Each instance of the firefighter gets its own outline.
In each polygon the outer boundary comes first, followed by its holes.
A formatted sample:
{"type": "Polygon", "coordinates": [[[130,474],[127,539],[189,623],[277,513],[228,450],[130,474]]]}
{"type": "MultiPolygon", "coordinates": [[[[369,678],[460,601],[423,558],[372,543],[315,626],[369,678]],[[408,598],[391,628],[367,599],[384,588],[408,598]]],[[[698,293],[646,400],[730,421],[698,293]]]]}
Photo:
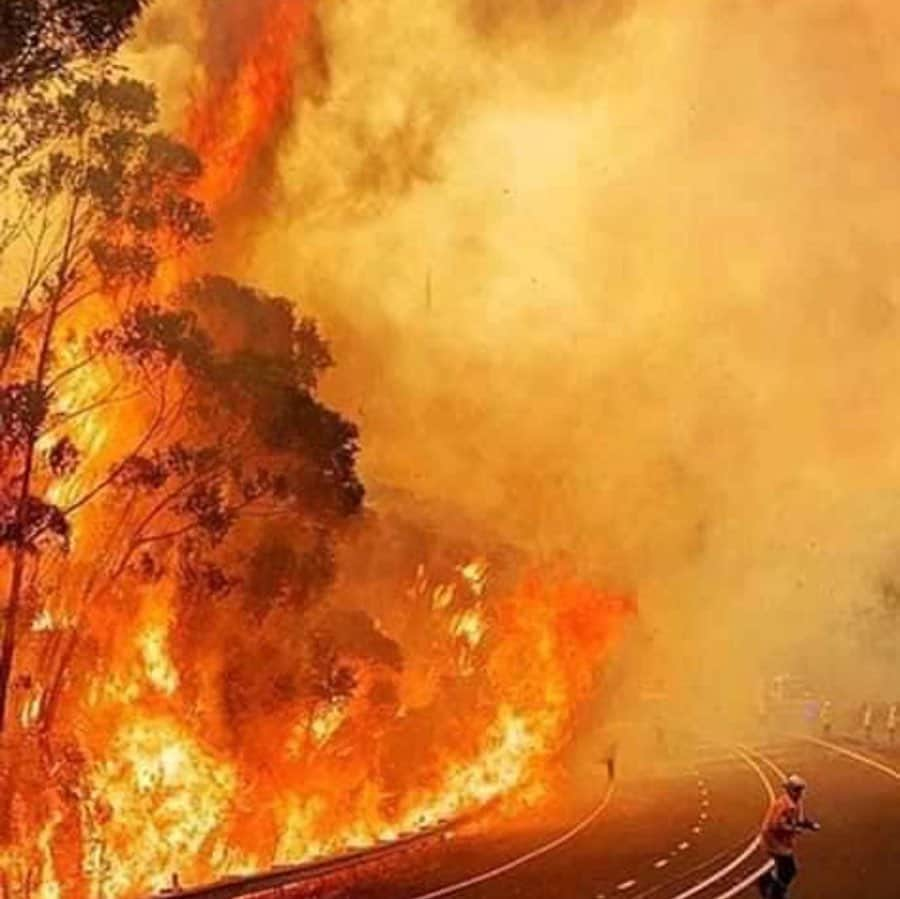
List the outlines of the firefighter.
{"type": "Polygon", "coordinates": [[[831,734],[833,719],[833,708],[830,700],[825,700],[822,705],[820,712],[820,721],[823,735],[827,738],[831,734]]]}
{"type": "Polygon", "coordinates": [[[892,703],[888,709],[887,720],[887,732],[889,741],[892,745],[895,743],[898,714],[898,710],[897,703],[892,703]]]}
{"type": "Polygon", "coordinates": [[[758,885],[760,894],[767,899],[785,899],[790,884],[796,876],[797,868],[794,853],[794,839],[800,830],[818,831],[820,827],[818,823],[807,818],[803,809],[803,797],[807,784],[799,775],[793,774],[788,777],[783,785],[784,792],[773,800],[763,822],[760,835],[762,845],[774,862],[774,869],[770,869],[759,878],[758,885]]]}

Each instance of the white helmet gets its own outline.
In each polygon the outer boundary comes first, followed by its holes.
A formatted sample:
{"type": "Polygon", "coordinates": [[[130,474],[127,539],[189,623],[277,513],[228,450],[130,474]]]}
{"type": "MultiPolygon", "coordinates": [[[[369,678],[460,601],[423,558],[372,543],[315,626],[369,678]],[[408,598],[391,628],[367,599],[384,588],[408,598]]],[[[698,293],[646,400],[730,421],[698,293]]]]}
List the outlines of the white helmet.
{"type": "Polygon", "coordinates": [[[784,785],[785,787],[790,790],[802,791],[806,789],[807,785],[806,781],[800,776],[796,774],[792,774],[786,778],[784,785]]]}

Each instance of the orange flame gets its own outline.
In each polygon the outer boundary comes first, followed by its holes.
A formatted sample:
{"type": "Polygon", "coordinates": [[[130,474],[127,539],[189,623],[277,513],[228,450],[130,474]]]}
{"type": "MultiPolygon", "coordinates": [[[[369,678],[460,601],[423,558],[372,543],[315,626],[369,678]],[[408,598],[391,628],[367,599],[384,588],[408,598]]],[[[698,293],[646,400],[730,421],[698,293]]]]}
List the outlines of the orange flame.
{"type": "Polygon", "coordinates": [[[197,196],[214,210],[232,197],[260,155],[270,144],[279,123],[289,111],[293,94],[297,47],[311,33],[313,24],[313,4],[308,0],[269,0],[265,6],[265,19],[245,48],[234,79],[209,82],[208,77],[200,87],[199,98],[188,116],[184,133],[185,142],[195,148],[205,164],[205,172],[197,188],[197,196]]]}
{"type": "MultiPolygon", "coordinates": [[[[165,885],[176,872],[182,882],[195,882],[285,861],[297,861],[366,845],[445,820],[511,794],[535,798],[542,791],[549,768],[571,730],[577,705],[588,693],[596,669],[630,606],[567,578],[531,576],[512,594],[492,596],[489,561],[480,558],[461,562],[450,579],[432,583],[423,564],[408,597],[423,600],[415,624],[432,627],[440,664],[426,672],[356,668],[354,694],[336,703],[298,703],[289,720],[259,720],[270,731],[257,737],[270,756],[262,767],[208,726],[218,711],[203,684],[189,685],[173,654],[173,596],[163,583],[129,599],[132,611],[95,672],[74,690],[64,716],[71,731],[80,735],[84,757],[77,779],[81,817],[81,846],[64,846],[60,816],[52,811],[38,830],[33,850],[40,873],[40,898],[130,896],[165,885]],[[444,676],[479,682],[479,702],[469,710],[461,740],[439,740],[419,772],[402,772],[415,783],[390,784],[373,753],[373,733],[400,729],[406,717],[426,707],[435,690],[422,690],[418,678],[438,685],[444,676]],[[394,706],[371,699],[386,683],[403,699],[394,706]],[[530,654],[526,672],[520,664],[524,650],[530,654]],[[59,871],[65,860],[68,881],[59,871]]],[[[183,130],[206,164],[196,195],[214,210],[234,199],[288,113],[293,95],[297,46],[314,34],[313,3],[306,0],[267,0],[263,24],[247,39],[233,79],[203,82],[183,130]]],[[[78,420],[78,443],[99,459],[110,437],[130,426],[106,411],[78,420]]],[[[74,625],[64,604],[35,611],[31,632],[37,637],[58,637],[74,625]]],[[[89,368],[71,384],[73,408],[96,390],[99,373],[89,368]]],[[[20,718],[26,732],[34,726],[45,693],[35,684],[20,718]]],[[[77,523],[76,542],[100,527],[88,514],[77,523]]],[[[74,483],[62,483],[57,501],[81,492],[74,483]]]]}

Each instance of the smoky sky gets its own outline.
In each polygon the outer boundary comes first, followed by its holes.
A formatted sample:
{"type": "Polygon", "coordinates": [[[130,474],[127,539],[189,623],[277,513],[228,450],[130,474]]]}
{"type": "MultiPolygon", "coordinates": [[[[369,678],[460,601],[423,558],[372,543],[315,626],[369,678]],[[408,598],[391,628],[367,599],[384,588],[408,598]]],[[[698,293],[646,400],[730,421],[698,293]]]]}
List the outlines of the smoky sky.
{"type": "MultiPolygon", "coordinates": [[[[385,483],[480,517],[541,557],[563,552],[601,579],[637,592],[674,653],[693,659],[696,643],[740,670],[764,663],[768,651],[826,661],[854,656],[853,617],[896,563],[900,474],[896,226],[900,72],[892,51],[900,32],[900,15],[870,0],[599,3],[380,0],[320,6],[318,13],[329,79],[321,97],[298,97],[276,155],[277,169],[252,241],[230,264],[302,302],[322,320],[337,359],[325,392],[362,426],[363,473],[372,488],[385,483]],[[739,651],[722,635],[748,629],[759,636],[739,651]],[[800,630],[770,625],[800,619],[800,630]]],[[[250,21],[259,4],[233,1],[225,17],[250,21]]],[[[227,29],[215,40],[229,59],[227,29]]]]}

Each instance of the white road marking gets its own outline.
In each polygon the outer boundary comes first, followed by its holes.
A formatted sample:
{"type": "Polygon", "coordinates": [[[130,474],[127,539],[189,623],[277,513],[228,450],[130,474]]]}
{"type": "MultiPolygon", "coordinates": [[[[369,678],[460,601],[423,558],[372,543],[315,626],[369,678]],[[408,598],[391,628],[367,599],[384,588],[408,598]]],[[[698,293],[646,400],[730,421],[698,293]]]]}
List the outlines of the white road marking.
{"type": "MultiPolygon", "coordinates": [[[[721,879],[741,864],[747,858],[758,849],[759,841],[758,836],[734,859],[727,865],[715,872],[704,880],[696,884],[675,896],[671,899],[686,899],[702,891],[711,884],[721,879]]],[[[772,865],[768,862],[764,869],[760,869],[758,876],[766,869],[772,865]]]]}
{"type": "Polygon", "coordinates": [[[689,848],[690,844],[690,843],[685,841],[678,844],[678,850],[683,851],[689,848]]]}
{"type": "Polygon", "coordinates": [[[437,899],[495,878],[524,864],[556,849],[573,839],[593,823],[610,803],[615,789],[615,783],[611,781],[603,798],[590,814],[568,831],[551,841],[525,854],[496,867],[469,878],[414,897],[414,899],[437,899]]]}
{"type": "Polygon", "coordinates": [[[772,862],[768,862],[754,871],[743,880],[728,890],[711,898],[712,899],[730,899],[752,884],[765,872],[774,866],[772,862]]]}
{"type": "MultiPolygon", "coordinates": [[[[436,899],[497,877],[549,852],[571,840],[590,825],[608,805],[613,793],[613,785],[610,785],[602,801],[587,818],[558,838],[518,858],[468,879],[418,896],[413,899],[436,899]]],[[[756,837],[729,863],[702,881],[673,897],[671,899],[687,899],[706,889],[709,885],[720,880],[737,867],[758,848],[760,838],[756,837]]],[[[900,773],[888,766],[835,745],[811,738],[807,738],[881,770],[899,780],[900,773]]],[[[752,883],[772,865],[768,861],[737,884],[711,899],[731,899],[752,883]]],[[[774,791],[761,769],[746,752],[739,750],[740,754],[759,776],[770,799],[774,799],[774,791]]],[[[783,779],[784,774],[776,765],[763,756],[753,753],[783,779]]],[[[618,889],[625,891],[632,888],[638,882],[631,880],[619,885],[618,889]]],[[[654,867],[662,868],[668,864],[667,859],[659,859],[654,867]]],[[[681,843],[678,849],[687,849],[690,843],[681,843]]],[[[675,857],[679,851],[671,850],[670,856],[675,857]]],[[[597,894],[596,899],[605,899],[604,894],[597,894]]]]}
{"type": "Polygon", "coordinates": [[[741,746],[740,749],[752,755],[758,759],[772,771],[778,779],[782,782],[787,779],[788,774],[773,761],[767,757],[745,746],[741,746]]]}
{"type": "Polygon", "coordinates": [[[860,753],[855,752],[833,743],[813,737],[806,737],[802,738],[808,741],[830,749],[836,752],[882,772],[896,780],[900,780],[900,771],[899,771],[884,763],[860,753]]]}
{"type": "MultiPolygon", "coordinates": [[[[760,842],[759,837],[755,837],[745,848],[745,849],[728,864],[713,873],[705,879],[676,895],[671,899],[687,899],[706,889],[709,885],[721,879],[741,864],[757,850],[760,842]]],[[[763,785],[770,802],[775,796],[771,785],[762,770],[744,750],[738,749],[739,753],[746,763],[755,771],[763,785]]],[[[755,878],[759,876],[770,867],[772,863],[768,863],[756,871],[746,882],[741,884],[739,889],[713,899],[728,899],[742,889],[755,878]]]]}
{"type": "Polygon", "coordinates": [[[653,863],[655,868],[660,869],[666,867],[669,863],[669,859],[660,859],[653,863]]]}
{"type": "Polygon", "coordinates": [[[696,834],[700,834],[702,832],[702,828],[700,826],[696,826],[692,828],[692,833],[696,834]]]}

